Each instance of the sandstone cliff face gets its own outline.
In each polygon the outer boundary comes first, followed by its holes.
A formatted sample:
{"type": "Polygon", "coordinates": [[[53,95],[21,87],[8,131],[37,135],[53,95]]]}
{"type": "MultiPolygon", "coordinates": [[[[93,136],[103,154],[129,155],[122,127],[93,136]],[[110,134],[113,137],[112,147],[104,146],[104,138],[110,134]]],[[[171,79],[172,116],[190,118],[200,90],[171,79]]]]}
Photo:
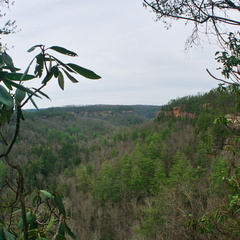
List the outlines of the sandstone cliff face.
{"type": "Polygon", "coordinates": [[[193,119],[197,116],[194,114],[183,111],[181,111],[181,107],[173,107],[173,110],[171,111],[159,111],[157,116],[158,118],[162,116],[168,117],[172,117],[189,119],[193,119]]]}
{"type": "Polygon", "coordinates": [[[238,114],[226,114],[225,117],[226,118],[228,122],[228,126],[231,128],[233,128],[239,130],[240,130],[240,115],[238,114]]]}
{"type": "MultiPolygon", "coordinates": [[[[80,112],[79,114],[87,117],[88,116],[98,116],[105,117],[112,116],[116,115],[116,112],[112,111],[87,111],[85,112],[80,112]]],[[[133,114],[135,112],[131,111],[121,111],[120,114],[129,115],[133,114]]]]}
{"type": "Polygon", "coordinates": [[[81,114],[84,116],[104,116],[104,117],[108,116],[112,116],[113,114],[113,112],[111,111],[92,111],[90,112],[82,112],[81,114]]]}

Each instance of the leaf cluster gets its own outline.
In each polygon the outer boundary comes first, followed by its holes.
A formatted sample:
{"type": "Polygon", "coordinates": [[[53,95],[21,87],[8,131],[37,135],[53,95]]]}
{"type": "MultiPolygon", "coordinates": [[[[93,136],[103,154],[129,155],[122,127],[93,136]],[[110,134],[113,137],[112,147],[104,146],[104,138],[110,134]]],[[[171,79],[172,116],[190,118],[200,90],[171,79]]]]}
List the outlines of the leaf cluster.
{"type": "Polygon", "coordinates": [[[216,60],[224,66],[218,69],[220,69],[222,74],[227,80],[232,81],[229,83],[234,85],[239,86],[240,78],[240,32],[239,32],[235,34],[234,33],[230,33],[228,38],[228,42],[226,43],[228,51],[216,52],[216,60]]]}
{"type": "Polygon", "coordinates": [[[16,68],[12,59],[5,51],[0,53],[0,135],[7,148],[0,153],[0,158],[3,158],[12,171],[17,170],[16,178],[6,184],[7,192],[12,194],[12,199],[5,199],[0,208],[1,213],[6,208],[6,214],[3,214],[0,223],[0,239],[6,240],[17,239],[22,239],[26,240],[31,239],[65,239],[68,234],[72,239],[76,238],[66,223],[66,211],[61,197],[55,193],[51,194],[50,192],[44,190],[36,191],[30,196],[29,193],[25,193],[25,183],[22,168],[22,163],[18,162],[13,163],[10,159],[9,155],[18,138],[21,122],[24,118],[22,109],[29,100],[37,108],[36,104],[32,97],[45,97],[49,99],[48,95],[42,91],[42,90],[52,78],[57,78],[59,87],[64,91],[64,77],[66,76],[71,82],[75,83],[79,82],[74,75],[78,74],[90,79],[99,79],[100,77],[92,71],[73,63],[69,63],[65,64],[49,52],[53,51],[62,54],[73,57],[77,57],[77,54],[67,49],[58,46],[54,46],[47,48],[43,45],[35,45],[27,51],[31,52],[37,49],[41,51],[31,61],[27,68],[23,73],[19,73],[20,69],[16,68]],[[14,112],[15,114],[15,130],[12,138],[9,143],[1,131],[2,126],[10,123],[14,112]],[[30,81],[37,78],[42,79],[40,86],[37,88],[25,87],[24,84],[26,81],[30,81]],[[26,206],[28,197],[32,197],[32,205],[26,206]],[[22,214],[18,224],[18,228],[14,227],[19,214],[22,214]],[[34,66],[34,74],[29,74],[30,68],[34,66]],[[15,212],[14,209],[20,209],[15,212]]]}
{"type": "Polygon", "coordinates": [[[16,73],[21,69],[15,68],[11,57],[4,51],[0,56],[0,109],[1,113],[0,118],[0,122],[1,126],[10,121],[12,114],[18,105],[21,108],[30,100],[37,109],[37,105],[33,99],[34,96],[39,98],[44,97],[50,99],[41,89],[53,78],[57,78],[59,87],[64,91],[64,83],[65,75],[72,83],[77,83],[78,81],[75,76],[77,74],[90,79],[99,79],[100,77],[92,71],[73,63],[68,63],[66,64],[48,52],[51,50],[68,56],[75,57],[77,56],[77,54],[67,49],[58,46],[54,46],[47,48],[43,45],[35,45],[27,51],[31,52],[36,49],[40,49],[40,53],[35,56],[23,73],[16,73]],[[24,82],[35,79],[36,78],[43,78],[39,88],[29,88],[24,86],[24,82]],[[34,74],[28,74],[31,67],[35,62],[34,74]]]}
{"type": "MultiPolygon", "coordinates": [[[[62,199],[59,195],[55,193],[51,193],[45,190],[36,190],[27,193],[24,197],[31,197],[32,201],[27,210],[26,215],[27,226],[29,239],[35,240],[46,239],[66,239],[67,234],[72,239],[76,239],[75,235],[71,231],[67,224],[67,220],[66,211],[62,199]]],[[[24,227],[24,222],[21,216],[21,209],[12,212],[12,222],[18,221],[17,228],[14,228],[10,226],[5,226],[5,224],[2,220],[0,223],[0,235],[2,240],[15,239],[16,236],[18,240],[24,239],[24,235],[21,233],[24,227]]]]}

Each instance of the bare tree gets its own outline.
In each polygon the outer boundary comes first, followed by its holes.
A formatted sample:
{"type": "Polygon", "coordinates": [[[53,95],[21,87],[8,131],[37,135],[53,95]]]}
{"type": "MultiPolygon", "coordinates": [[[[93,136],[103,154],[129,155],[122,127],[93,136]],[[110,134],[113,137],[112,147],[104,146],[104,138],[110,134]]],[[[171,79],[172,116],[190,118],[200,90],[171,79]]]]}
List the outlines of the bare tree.
{"type": "Polygon", "coordinates": [[[225,43],[228,36],[229,31],[224,27],[232,25],[231,26],[239,27],[240,25],[239,15],[240,11],[240,4],[239,0],[156,0],[152,1],[144,0],[143,3],[144,6],[150,8],[156,15],[156,20],[163,20],[169,27],[171,24],[171,20],[177,20],[179,19],[184,20],[187,22],[193,22],[194,26],[192,34],[187,42],[188,46],[195,42],[196,44],[199,39],[199,26],[204,26],[204,33],[209,34],[214,34],[221,45],[225,43]]]}

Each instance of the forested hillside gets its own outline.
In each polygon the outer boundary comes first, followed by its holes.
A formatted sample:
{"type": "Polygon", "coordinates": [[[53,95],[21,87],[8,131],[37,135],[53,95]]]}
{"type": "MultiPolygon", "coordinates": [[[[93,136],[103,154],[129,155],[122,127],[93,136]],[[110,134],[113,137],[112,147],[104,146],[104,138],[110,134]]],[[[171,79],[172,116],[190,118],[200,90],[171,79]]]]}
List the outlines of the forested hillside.
{"type": "MultiPolygon", "coordinates": [[[[26,178],[27,187],[31,189],[36,187],[56,191],[63,196],[65,205],[69,216],[70,224],[78,239],[125,240],[137,240],[213,239],[240,239],[240,233],[239,229],[240,219],[239,180],[240,176],[239,145],[238,141],[239,131],[238,98],[230,86],[226,91],[214,90],[202,95],[185,97],[173,100],[168,104],[162,107],[150,106],[107,106],[103,105],[79,107],[73,106],[35,111],[24,111],[26,118],[22,126],[21,133],[16,146],[11,153],[11,158],[23,164],[26,178]]],[[[7,173],[7,167],[1,161],[0,182],[3,183],[7,173]]],[[[5,135],[11,135],[13,129],[9,126],[5,135]]]]}

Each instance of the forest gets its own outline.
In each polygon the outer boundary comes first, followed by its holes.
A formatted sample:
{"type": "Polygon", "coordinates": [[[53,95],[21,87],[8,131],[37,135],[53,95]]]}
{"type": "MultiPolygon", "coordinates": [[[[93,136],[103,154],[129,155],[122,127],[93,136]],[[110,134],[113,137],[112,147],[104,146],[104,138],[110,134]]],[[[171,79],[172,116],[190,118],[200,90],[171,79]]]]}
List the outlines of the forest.
{"type": "MultiPolygon", "coordinates": [[[[26,192],[37,188],[61,195],[68,217],[68,225],[78,239],[91,240],[130,240],[217,239],[234,240],[240,238],[240,210],[239,187],[240,180],[239,139],[240,120],[238,91],[233,87],[213,89],[207,93],[175,99],[163,106],[131,106],[113,105],[69,106],[58,108],[43,109],[39,111],[23,110],[25,119],[22,123],[20,135],[9,157],[16,162],[21,162],[24,171],[26,192]]],[[[0,177],[1,190],[10,198],[13,196],[4,189],[5,184],[16,174],[8,168],[5,162],[1,160],[0,177]]],[[[11,123],[4,129],[3,136],[12,136],[14,129],[11,123]]],[[[2,140],[1,149],[5,147],[2,140]]],[[[4,212],[1,207],[1,216],[4,212]]],[[[0,202],[4,202],[1,196],[0,202]]]]}

